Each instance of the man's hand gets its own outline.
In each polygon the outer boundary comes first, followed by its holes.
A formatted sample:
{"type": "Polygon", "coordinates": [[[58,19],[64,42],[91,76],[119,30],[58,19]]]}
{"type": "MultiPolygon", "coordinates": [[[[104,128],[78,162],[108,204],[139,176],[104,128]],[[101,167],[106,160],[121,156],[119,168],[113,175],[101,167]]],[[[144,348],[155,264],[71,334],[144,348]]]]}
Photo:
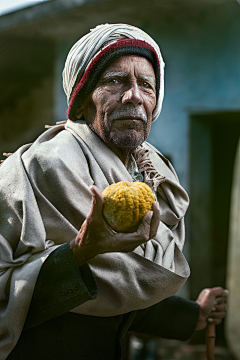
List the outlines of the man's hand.
{"type": "Polygon", "coordinates": [[[200,307],[199,317],[197,325],[195,330],[200,330],[204,329],[207,325],[207,323],[217,324],[216,325],[220,324],[222,320],[225,316],[227,307],[226,302],[226,298],[229,292],[221,287],[213,287],[215,288],[210,288],[202,290],[198,297],[196,301],[200,307]]]}
{"type": "Polygon", "coordinates": [[[110,228],[104,219],[102,213],[103,199],[100,190],[94,185],[90,187],[92,194],[92,202],[90,211],[86,219],[83,223],[77,237],[70,242],[70,247],[79,267],[90,259],[99,254],[110,252],[132,252],[136,247],[152,238],[156,235],[160,220],[160,214],[158,202],[153,203],[153,210],[148,212],[144,217],[136,232],[130,233],[116,233],[110,228]]]}

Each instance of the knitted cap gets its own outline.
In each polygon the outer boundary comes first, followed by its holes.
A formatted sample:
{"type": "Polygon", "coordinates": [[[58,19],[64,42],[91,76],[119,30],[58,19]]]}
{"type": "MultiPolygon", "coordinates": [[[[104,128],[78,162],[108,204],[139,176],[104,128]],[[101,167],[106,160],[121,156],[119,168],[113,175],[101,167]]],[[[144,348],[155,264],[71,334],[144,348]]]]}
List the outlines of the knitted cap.
{"type": "Polygon", "coordinates": [[[95,87],[101,75],[110,64],[118,57],[124,55],[136,55],[145,57],[152,63],[156,79],[156,90],[157,104],[153,112],[153,121],[157,118],[160,113],[163,99],[163,81],[164,63],[161,56],[159,48],[152,38],[138,28],[129,25],[121,24],[114,24],[112,25],[107,24],[99,26],[92,30],[75,44],[70,51],[67,58],[63,72],[63,86],[68,99],[69,106],[67,112],[68,118],[72,120],[77,120],[74,115],[75,110],[79,107],[84,99],[95,87]]]}

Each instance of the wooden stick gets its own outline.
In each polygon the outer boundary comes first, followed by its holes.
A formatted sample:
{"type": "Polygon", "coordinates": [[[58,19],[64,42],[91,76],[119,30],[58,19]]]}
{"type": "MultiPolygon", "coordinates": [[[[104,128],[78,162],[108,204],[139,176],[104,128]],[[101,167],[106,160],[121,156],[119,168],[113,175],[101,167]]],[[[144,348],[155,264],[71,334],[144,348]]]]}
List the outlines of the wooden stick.
{"type": "Polygon", "coordinates": [[[214,360],[215,356],[214,354],[215,340],[215,324],[208,323],[210,324],[207,325],[206,336],[206,360],[214,360]]]}

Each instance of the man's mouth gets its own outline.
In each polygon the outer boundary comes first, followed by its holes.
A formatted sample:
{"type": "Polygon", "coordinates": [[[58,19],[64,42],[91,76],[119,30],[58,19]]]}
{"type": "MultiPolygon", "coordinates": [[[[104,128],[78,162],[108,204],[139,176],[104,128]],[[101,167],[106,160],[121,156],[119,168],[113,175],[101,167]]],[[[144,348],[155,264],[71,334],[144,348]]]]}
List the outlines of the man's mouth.
{"type": "Polygon", "coordinates": [[[131,117],[132,118],[125,116],[127,117],[116,119],[113,122],[114,129],[115,128],[121,131],[132,130],[141,131],[145,123],[144,120],[139,118],[133,117],[135,118],[131,117]]]}
{"type": "Polygon", "coordinates": [[[145,119],[141,118],[143,117],[128,115],[124,115],[126,116],[122,116],[113,120],[118,121],[141,121],[145,123],[145,119]]]}

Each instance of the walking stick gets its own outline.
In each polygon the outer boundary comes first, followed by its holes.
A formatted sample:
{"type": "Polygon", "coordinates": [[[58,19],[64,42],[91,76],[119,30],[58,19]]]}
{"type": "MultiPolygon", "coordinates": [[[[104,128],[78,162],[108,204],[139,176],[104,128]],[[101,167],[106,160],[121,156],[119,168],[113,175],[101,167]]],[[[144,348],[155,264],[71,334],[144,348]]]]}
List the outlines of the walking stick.
{"type": "Polygon", "coordinates": [[[206,333],[206,360],[214,360],[215,356],[214,355],[215,337],[215,324],[208,323],[206,333]]]}

